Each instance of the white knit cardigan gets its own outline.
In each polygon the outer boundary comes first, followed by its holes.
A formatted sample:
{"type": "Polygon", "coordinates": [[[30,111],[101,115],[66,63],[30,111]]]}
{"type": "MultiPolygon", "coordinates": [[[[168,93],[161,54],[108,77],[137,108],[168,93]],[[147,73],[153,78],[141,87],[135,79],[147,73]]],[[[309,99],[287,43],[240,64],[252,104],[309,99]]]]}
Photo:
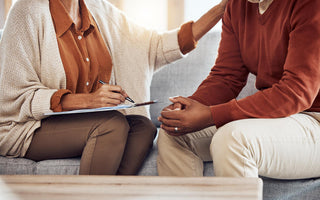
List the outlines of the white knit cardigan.
{"type": "MultiPolygon", "coordinates": [[[[52,112],[50,108],[50,97],[59,89],[66,88],[66,77],[64,69],[59,53],[56,36],[49,8],[49,0],[18,0],[10,11],[4,30],[0,45],[0,155],[12,157],[23,157],[31,142],[34,131],[41,126],[41,119],[45,118],[44,113],[52,112]]],[[[174,61],[182,57],[177,40],[177,30],[161,34],[157,32],[140,27],[131,21],[121,12],[105,0],[87,0],[86,3],[95,20],[112,57],[113,65],[113,80],[115,84],[122,86],[133,99],[138,102],[149,100],[150,96],[150,85],[154,71],[166,64],[174,61]]],[[[149,116],[148,107],[141,107],[136,109],[128,110],[126,114],[137,114],[149,116]]]]}

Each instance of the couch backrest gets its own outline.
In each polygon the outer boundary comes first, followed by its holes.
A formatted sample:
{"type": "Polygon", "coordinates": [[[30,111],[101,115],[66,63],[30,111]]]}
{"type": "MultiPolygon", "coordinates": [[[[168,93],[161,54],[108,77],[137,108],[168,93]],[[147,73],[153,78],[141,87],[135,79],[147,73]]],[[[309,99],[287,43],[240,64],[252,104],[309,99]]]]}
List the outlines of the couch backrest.
{"type": "MultiPolygon", "coordinates": [[[[215,62],[220,41],[221,32],[210,32],[199,41],[197,48],[186,57],[172,64],[168,65],[154,74],[151,87],[151,99],[158,99],[159,103],[155,104],[150,107],[151,117],[152,121],[158,126],[160,125],[157,118],[164,107],[170,104],[168,97],[177,96],[177,95],[186,96],[192,95],[199,85],[208,75],[215,62]]],[[[254,76],[250,74],[248,81],[247,86],[243,89],[238,98],[242,98],[252,94],[257,91],[254,86],[255,80],[254,76]]]]}

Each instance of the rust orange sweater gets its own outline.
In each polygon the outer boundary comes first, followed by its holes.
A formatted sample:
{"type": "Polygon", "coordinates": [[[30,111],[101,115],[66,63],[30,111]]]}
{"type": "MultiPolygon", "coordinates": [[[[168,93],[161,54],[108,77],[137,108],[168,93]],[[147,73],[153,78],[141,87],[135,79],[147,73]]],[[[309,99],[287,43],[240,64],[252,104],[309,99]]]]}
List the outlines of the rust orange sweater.
{"type": "Polygon", "coordinates": [[[223,18],[223,29],[219,52],[216,62],[209,75],[202,83],[191,98],[210,106],[215,124],[219,127],[231,121],[249,118],[277,118],[284,117],[304,111],[320,112],[320,97],[319,93],[320,81],[320,0],[274,0],[268,9],[263,15],[259,14],[258,4],[251,3],[246,0],[230,0],[223,18]],[[249,71],[257,76],[256,86],[259,91],[255,94],[240,100],[235,99],[245,84],[249,71]]]}

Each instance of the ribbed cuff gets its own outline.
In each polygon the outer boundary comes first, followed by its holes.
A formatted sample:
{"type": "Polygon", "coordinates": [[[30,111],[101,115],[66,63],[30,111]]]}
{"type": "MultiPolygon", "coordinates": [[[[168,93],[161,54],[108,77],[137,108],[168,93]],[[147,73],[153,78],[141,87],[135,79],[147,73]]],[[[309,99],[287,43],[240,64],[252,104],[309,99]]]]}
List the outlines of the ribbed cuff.
{"type": "Polygon", "coordinates": [[[197,43],[194,38],[192,30],[193,23],[193,20],[182,25],[179,31],[178,36],[178,40],[181,52],[184,54],[186,54],[190,52],[191,51],[196,48],[197,43]]]}
{"type": "Polygon", "coordinates": [[[233,104],[235,100],[231,100],[230,102],[216,105],[212,106],[210,106],[211,111],[213,120],[217,128],[218,128],[234,120],[234,119],[232,116],[233,104]]]}
{"type": "Polygon", "coordinates": [[[63,111],[61,103],[61,100],[64,95],[72,93],[70,90],[65,89],[61,89],[59,90],[52,95],[50,102],[51,105],[50,108],[53,112],[59,112],[63,111]]]}
{"type": "Polygon", "coordinates": [[[34,94],[32,102],[31,111],[33,116],[36,120],[40,120],[44,118],[45,118],[44,113],[48,113],[53,111],[50,108],[50,99],[52,96],[57,90],[43,89],[38,89],[34,94]]]}

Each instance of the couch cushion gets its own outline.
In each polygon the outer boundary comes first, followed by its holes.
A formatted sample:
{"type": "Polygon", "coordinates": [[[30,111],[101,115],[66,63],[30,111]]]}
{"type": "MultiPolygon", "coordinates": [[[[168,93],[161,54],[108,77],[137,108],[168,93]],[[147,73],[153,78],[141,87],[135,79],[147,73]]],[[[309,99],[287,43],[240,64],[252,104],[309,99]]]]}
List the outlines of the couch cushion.
{"type": "Polygon", "coordinates": [[[69,159],[59,159],[47,160],[41,161],[36,164],[36,169],[35,174],[42,175],[75,175],[79,174],[80,158],[71,158],[69,159]]]}
{"type": "Polygon", "coordinates": [[[263,199],[266,200],[303,200],[301,199],[310,200],[318,200],[320,197],[320,179],[316,179],[294,180],[279,180],[266,178],[262,177],[263,179],[263,199]]]}
{"type": "Polygon", "coordinates": [[[0,174],[7,174],[11,175],[18,174],[35,174],[36,170],[36,162],[33,161],[28,159],[20,158],[8,158],[0,156],[0,174]]]}
{"type": "Polygon", "coordinates": [[[157,150],[157,146],[154,142],[154,147],[153,145],[152,149],[144,162],[143,166],[142,167],[138,173],[138,175],[145,176],[156,176],[158,175],[157,170],[157,161],[156,163],[158,151],[157,150]]]}

